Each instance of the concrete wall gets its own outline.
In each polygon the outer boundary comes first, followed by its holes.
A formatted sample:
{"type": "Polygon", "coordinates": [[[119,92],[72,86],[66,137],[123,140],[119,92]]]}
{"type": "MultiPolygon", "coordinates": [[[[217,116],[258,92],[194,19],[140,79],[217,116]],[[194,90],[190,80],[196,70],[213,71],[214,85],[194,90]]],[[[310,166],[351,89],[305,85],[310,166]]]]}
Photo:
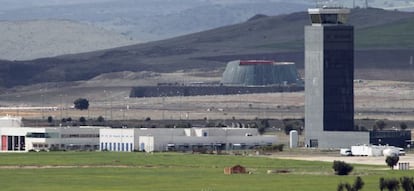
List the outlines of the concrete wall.
{"type": "Polygon", "coordinates": [[[323,86],[324,82],[323,73],[323,27],[306,26],[305,29],[305,135],[306,143],[311,147],[310,141],[313,137],[317,137],[317,135],[322,133],[323,125],[324,112],[323,108],[324,104],[323,99],[323,86]]]}
{"type": "Polygon", "coordinates": [[[354,145],[369,144],[369,132],[357,132],[345,131],[347,132],[341,131],[325,131],[316,134],[308,135],[308,139],[318,140],[318,148],[328,149],[333,148],[335,149],[340,148],[349,148],[354,145]]]}
{"type": "Polygon", "coordinates": [[[291,92],[302,91],[304,90],[303,85],[298,85],[276,86],[265,86],[267,87],[259,86],[252,87],[230,86],[177,86],[174,85],[170,86],[144,86],[131,88],[130,97],[157,97],[180,96],[184,96],[223,95],[247,94],[256,93],[284,92],[291,92]]]}
{"type": "Polygon", "coordinates": [[[354,129],[354,103],[353,80],[354,58],[354,44],[353,27],[345,25],[315,25],[315,26],[305,26],[305,144],[311,147],[330,148],[337,148],[348,145],[347,140],[353,143],[369,143],[369,135],[365,132],[352,132],[354,129]]]}

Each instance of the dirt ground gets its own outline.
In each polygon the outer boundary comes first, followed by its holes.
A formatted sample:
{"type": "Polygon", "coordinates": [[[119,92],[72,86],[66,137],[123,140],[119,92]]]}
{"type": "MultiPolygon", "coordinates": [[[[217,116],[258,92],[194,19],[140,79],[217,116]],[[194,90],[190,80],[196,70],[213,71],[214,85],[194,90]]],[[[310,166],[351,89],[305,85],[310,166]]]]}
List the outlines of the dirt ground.
{"type": "MultiPolygon", "coordinates": [[[[55,84],[43,84],[31,87],[22,87],[7,91],[0,94],[0,115],[16,115],[28,118],[46,118],[50,115],[56,119],[69,117],[76,118],[82,116],[92,119],[102,115],[105,119],[116,119],[120,120],[133,119],[144,119],[148,117],[152,119],[171,119],[175,120],[186,119],[244,119],[267,118],[275,119],[290,118],[304,118],[304,92],[282,93],[250,94],[243,95],[175,97],[153,98],[129,98],[129,92],[133,84],[131,80],[124,83],[125,86],[113,86],[108,82],[107,86],[94,81],[80,82],[67,85],[63,88],[55,84]],[[80,97],[87,98],[90,103],[90,109],[86,111],[79,111],[72,108],[74,100],[80,97]],[[53,106],[56,109],[45,109],[53,106]],[[29,108],[34,106],[39,108],[29,108]]],[[[355,80],[355,119],[365,119],[414,120],[414,82],[409,82],[355,80]]],[[[151,75],[150,79],[145,79],[145,81],[157,80],[158,75],[151,75]]],[[[177,79],[181,76],[168,76],[168,78],[177,79]]],[[[186,81],[191,81],[189,76],[185,76],[186,81]]],[[[199,78],[193,80],[206,81],[199,78]]]]}

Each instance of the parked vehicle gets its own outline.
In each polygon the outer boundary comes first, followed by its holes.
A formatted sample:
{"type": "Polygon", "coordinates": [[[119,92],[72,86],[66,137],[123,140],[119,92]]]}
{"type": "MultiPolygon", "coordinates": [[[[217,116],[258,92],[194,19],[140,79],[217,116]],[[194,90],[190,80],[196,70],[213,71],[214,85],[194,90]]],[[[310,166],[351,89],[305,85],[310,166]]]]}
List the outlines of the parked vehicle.
{"type": "Polygon", "coordinates": [[[340,155],[343,156],[352,156],[352,154],[351,149],[347,148],[342,148],[344,149],[340,149],[340,155]]]}

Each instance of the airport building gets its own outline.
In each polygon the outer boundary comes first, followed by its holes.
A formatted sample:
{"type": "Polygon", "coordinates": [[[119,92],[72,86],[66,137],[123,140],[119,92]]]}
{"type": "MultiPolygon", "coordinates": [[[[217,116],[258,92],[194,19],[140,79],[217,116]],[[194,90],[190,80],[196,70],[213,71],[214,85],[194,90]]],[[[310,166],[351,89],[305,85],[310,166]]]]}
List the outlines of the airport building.
{"type": "Polygon", "coordinates": [[[0,152],[18,152],[39,151],[43,150],[47,151],[52,150],[99,150],[99,129],[106,128],[108,127],[94,127],[90,126],[78,127],[23,127],[20,117],[15,117],[5,116],[0,121],[0,135],[1,139],[0,146],[0,152]]]}
{"type": "Polygon", "coordinates": [[[221,84],[228,86],[263,86],[286,85],[304,85],[296,69],[295,63],[291,62],[277,62],[270,60],[236,60],[228,63],[224,72],[222,76],[221,84]]]}
{"type": "Polygon", "coordinates": [[[18,152],[41,151],[64,150],[96,150],[121,152],[144,151],[150,152],[159,151],[193,151],[234,150],[252,149],[261,146],[273,145],[277,143],[277,137],[274,135],[260,135],[256,128],[133,128],[135,129],[84,126],[78,127],[23,127],[16,124],[21,124],[21,118],[8,117],[3,119],[0,124],[0,152],[18,152]],[[12,123],[16,125],[9,126],[12,123]]]}
{"type": "Polygon", "coordinates": [[[269,135],[260,135],[256,129],[248,128],[139,128],[133,129],[100,129],[100,141],[101,150],[124,152],[130,152],[134,150],[150,152],[157,151],[202,151],[225,150],[237,150],[252,149],[261,146],[273,145],[277,143],[277,137],[269,135]]]}
{"type": "Polygon", "coordinates": [[[310,147],[329,148],[349,147],[352,145],[369,143],[369,132],[360,132],[354,131],[354,93],[353,89],[354,71],[354,27],[346,24],[347,16],[350,12],[348,9],[334,8],[317,8],[313,9],[309,9],[309,13],[312,25],[305,27],[305,139],[306,145],[310,147]]]}

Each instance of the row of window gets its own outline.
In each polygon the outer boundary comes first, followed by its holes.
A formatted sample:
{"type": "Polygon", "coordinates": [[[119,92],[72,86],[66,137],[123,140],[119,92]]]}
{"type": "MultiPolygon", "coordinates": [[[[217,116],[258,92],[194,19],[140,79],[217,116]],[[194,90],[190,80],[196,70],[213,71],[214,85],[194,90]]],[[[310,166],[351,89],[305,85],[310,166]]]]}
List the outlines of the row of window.
{"type": "Polygon", "coordinates": [[[61,138],[99,138],[99,134],[63,134],[62,133],[61,138]]]}
{"type": "Polygon", "coordinates": [[[121,137],[124,138],[128,138],[128,137],[132,138],[134,136],[132,135],[103,135],[100,137],[108,137],[121,138],[121,137]]]}
{"type": "Polygon", "coordinates": [[[101,142],[101,150],[114,151],[125,151],[129,152],[134,150],[133,145],[133,143],[124,143],[106,142],[101,142]]]}

